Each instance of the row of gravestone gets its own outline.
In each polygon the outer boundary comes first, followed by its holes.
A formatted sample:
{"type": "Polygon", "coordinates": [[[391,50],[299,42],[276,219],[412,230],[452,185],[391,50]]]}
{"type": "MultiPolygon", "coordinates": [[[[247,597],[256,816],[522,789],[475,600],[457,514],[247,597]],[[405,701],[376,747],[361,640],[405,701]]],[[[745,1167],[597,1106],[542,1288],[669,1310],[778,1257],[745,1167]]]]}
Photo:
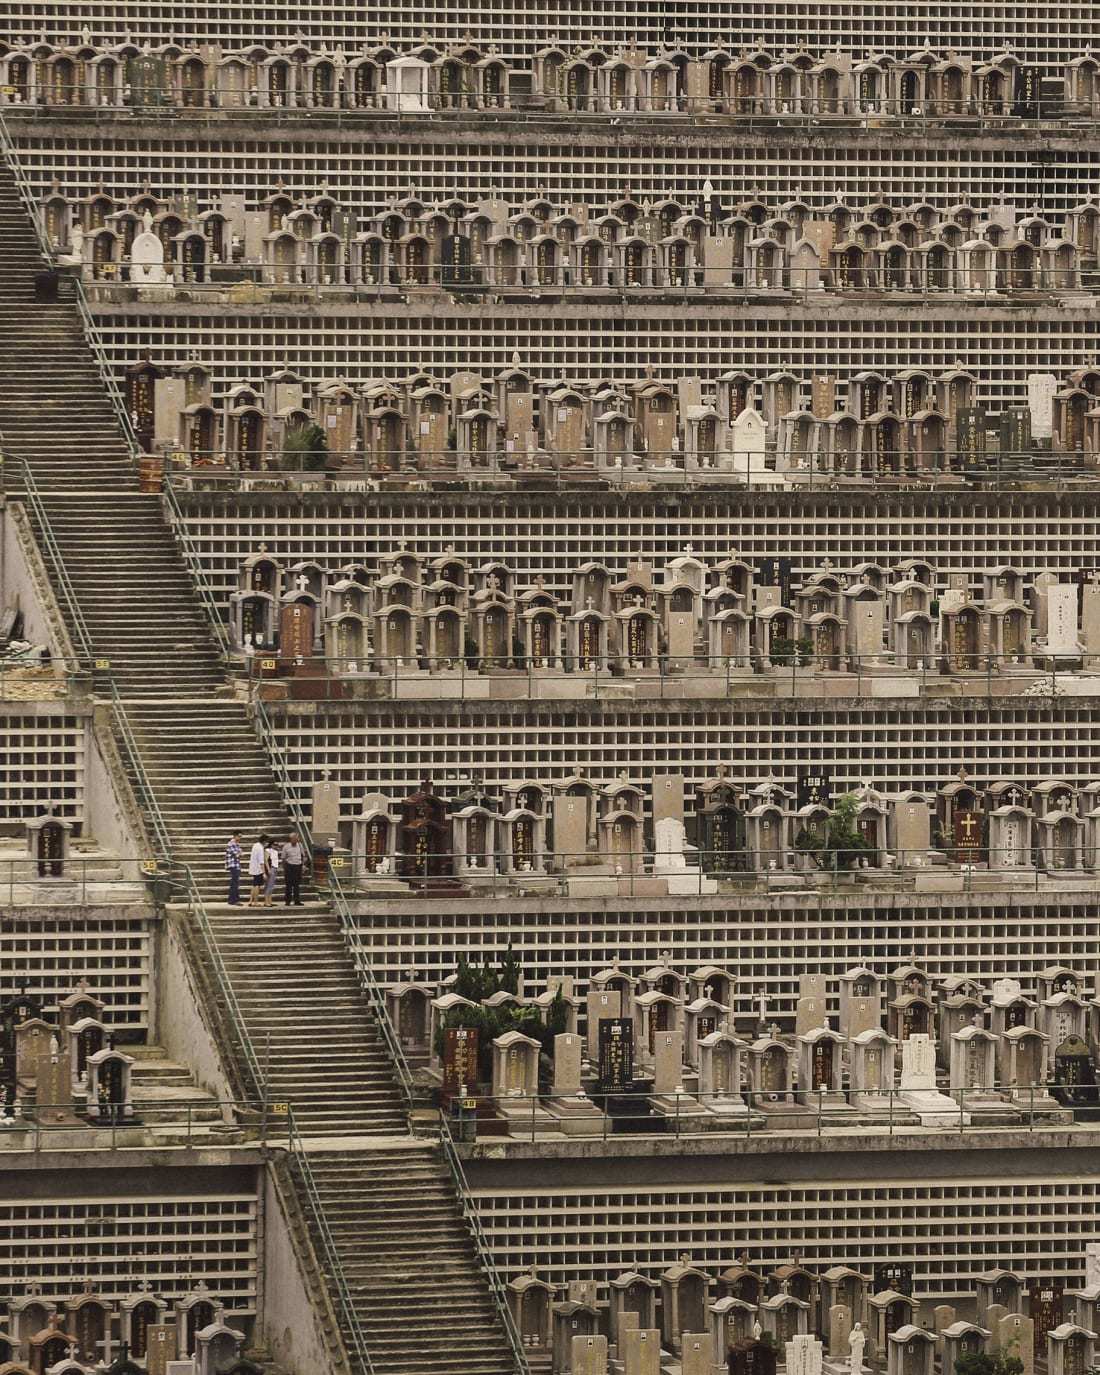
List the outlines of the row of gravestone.
{"type": "Polygon", "coordinates": [[[0,1367],[9,1375],[90,1375],[93,1369],[119,1375],[250,1375],[258,1369],[240,1357],[246,1334],[227,1325],[225,1305],[202,1281],[171,1304],[144,1281],[134,1292],[119,1299],[97,1291],[89,1281],[79,1295],[49,1297],[37,1281],[28,1285],[25,1293],[6,1302],[6,1328],[0,1330],[0,1367]]]}
{"type": "Polygon", "coordinates": [[[0,1006],[0,1127],[15,1128],[28,1117],[51,1126],[77,1126],[82,1118],[94,1123],[135,1124],[131,1084],[134,1059],[114,1046],[112,1035],[104,1019],[107,1004],[93,994],[83,979],[71,994],[59,1000],[56,1023],[45,1019],[42,1002],[24,991],[0,1006]]]}
{"type": "Polygon", "coordinates": [[[1100,1284],[1066,1291],[1061,1281],[1024,1283],[1012,1271],[996,1270],[977,1276],[972,1320],[960,1318],[957,1306],[912,1299],[912,1268],[902,1262],[876,1267],[873,1278],[841,1264],[816,1275],[796,1261],[765,1276],[740,1263],[717,1276],[718,1298],[710,1297],[715,1280],[683,1256],[655,1280],[630,1270],[609,1280],[607,1303],[599,1301],[596,1281],[571,1281],[565,1298],[555,1302],[557,1288],[530,1272],[508,1282],[508,1301],[523,1345],[530,1354],[551,1353],[554,1371],[583,1371],[608,1350],[625,1362],[638,1360],[633,1333],[642,1329],[699,1372],[734,1371],[741,1375],[773,1371],[778,1358],[792,1375],[861,1375],[864,1355],[896,1375],[930,1375],[937,1359],[947,1375],[961,1356],[1000,1352],[1019,1356],[1025,1375],[1032,1375],[1037,1359],[1061,1375],[1087,1368],[1100,1315],[1100,1284]]]}

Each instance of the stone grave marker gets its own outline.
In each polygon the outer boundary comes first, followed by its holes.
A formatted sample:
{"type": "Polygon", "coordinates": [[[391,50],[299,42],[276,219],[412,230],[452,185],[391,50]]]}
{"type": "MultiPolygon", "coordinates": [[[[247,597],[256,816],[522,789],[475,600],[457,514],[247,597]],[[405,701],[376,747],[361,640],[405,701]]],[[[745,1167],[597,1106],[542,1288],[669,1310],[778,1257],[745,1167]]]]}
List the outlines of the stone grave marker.
{"type": "Polygon", "coordinates": [[[36,1096],[38,1104],[45,1105],[38,1110],[39,1119],[48,1124],[67,1125],[76,1123],[73,1108],[71,1070],[68,1057],[47,1047],[40,1055],[36,1067],[36,1096]]]}
{"type": "Polygon", "coordinates": [[[1036,1281],[1028,1287],[1028,1314],[1033,1325],[1033,1337],[1032,1350],[1036,1361],[1045,1362],[1047,1357],[1047,1334],[1064,1321],[1064,1284],[1061,1280],[1036,1281]]]}
{"type": "Polygon", "coordinates": [[[443,1092],[456,1093],[463,1089],[470,1090],[478,1081],[479,1032],[477,1028],[448,1027],[444,1029],[443,1073],[443,1092]]]}
{"type": "Polygon", "coordinates": [[[147,1344],[146,1359],[148,1375],[166,1375],[167,1364],[176,1359],[177,1351],[176,1338],[177,1340],[176,1325],[172,1324],[150,1324],[147,1329],[147,1344]]]}
{"type": "Polygon", "coordinates": [[[1071,583],[1056,583],[1048,587],[1046,598],[1047,620],[1045,651],[1050,654],[1072,657],[1079,653],[1078,626],[1078,597],[1076,585],[1071,583]]]}
{"type": "Polygon", "coordinates": [[[668,615],[667,630],[667,651],[670,667],[683,668],[693,659],[695,642],[695,618],[693,612],[673,612],[668,615]]]}
{"type": "Polygon", "coordinates": [[[553,1063],[553,1079],[552,1094],[557,1097],[570,1097],[578,1094],[581,1087],[581,1076],[582,1044],[580,1036],[572,1033],[565,1033],[554,1036],[553,1063]]]}
{"type": "Polygon", "coordinates": [[[711,1354],[711,1345],[709,1335],[684,1332],[681,1336],[681,1375],[712,1375],[711,1354]]]}
{"type": "Polygon", "coordinates": [[[619,1348],[619,1357],[623,1364],[623,1375],[661,1375],[660,1364],[660,1333],[658,1329],[650,1328],[633,1328],[621,1333],[619,1348]]]}
{"type": "Polygon", "coordinates": [[[836,410],[836,381],[835,377],[823,375],[814,375],[811,382],[811,407],[813,415],[819,419],[825,419],[836,410]]]}
{"type": "Polygon", "coordinates": [[[1048,571],[1044,571],[1035,576],[1033,581],[1034,593],[1034,628],[1036,636],[1044,640],[1047,634],[1048,619],[1047,596],[1051,587],[1057,585],[1059,580],[1057,575],[1048,571]]]}
{"type": "Polygon", "coordinates": [[[1086,663],[1085,668],[1096,668],[1096,656],[1100,656],[1100,580],[1094,581],[1090,580],[1082,586],[1081,640],[1083,648],[1090,657],[1090,661],[1086,663]]]}
{"type": "Polygon", "coordinates": [[[828,1311],[828,1353],[831,1360],[841,1361],[847,1356],[849,1337],[853,1324],[853,1316],[851,1310],[844,1304],[833,1304],[828,1311]]]}
{"type": "Polygon", "coordinates": [[[796,1005],[796,1023],[795,1034],[799,1036],[804,1035],[810,1031],[825,1025],[825,1003],[822,998],[802,996],[798,998],[796,1005]]]}
{"type": "Polygon", "coordinates": [[[279,659],[285,663],[310,660],[313,652],[314,618],[314,609],[309,603],[293,602],[284,606],[280,613],[280,638],[279,659]]]}
{"type": "Polygon", "coordinates": [[[1032,373],[1027,375],[1028,407],[1030,412],[1031,434],[1034,439],[1048,439],[1052,437],[1053,429],[1053,398],[1059,387],[1059,379],[1052,373],[1032,373]]]}
{"type": "Polygon", "coordinates": [[[338,783],[330,778],[326,777],[314,782],[312,789],[311,830],[313,836],[320,842],[337,838],[339,832],[340,806],[340,788],[338,783]]]}
{"type": "Polygon", "coordinates": [[[877,998],[852,998],[848,1005],[848,1024],[845,1031],[849,1038],[853,1038],[868,1030],[877,1029],[881,1024],[881,1010],[877,998]]]}
{"type": "Polygon", "coordinates": [[[653,1093],[658,1094],[672,1094],[682,1087],[683,1042],[683,1033],[679,1031],[656,1032],[654,1039],[654,1070],[653,1093]]]}
{"type": "Polygon", "coordinates": [[[164,265],[164,248],[159,237],[149,229],[147,219],[147,228],[134,237],[130,252],[130,280],[132,284],[149,285],[158,285],[166,283],[168,279],[164,265]]]}
{"type": "Polygon", "coordinates": [[[588,828],[588,811],[587,800],[583,797],[560,795],[553,798],[553,811],[555,856],[559,867],[565,869],[575,868],[583,864],[587,856],[588,828]]]}
{"type": "Polygon", "coordinates": [[[607,1375],[608,1367],[608,1339],[605,1335],[573,1336],[571,1343],[571,1367],[572,1375],[607,1375]]]}
{"type": "Polygon", "coordinates": [[[600,1088],[605,1091],[614,1092],[629,1088],[633,1081],[634,1057],[634,1024],[632,1018],[614,1017],[600,1019],[598,1026],[598,1076],[600,1088]]]}
{"type": "Polygon", "coordinates": [[[1034,1325],[1031,1318],[1018,1314],[1008,1313],[1000,1317],[993,1331],[993,1338],[999,1350],[1009,1355],[1018,1357],[1024,1366],[1023,1375],[1035,1375],[1034,1325]]]}
{"type": "Polygon", "coordinates": [[[799,997],[814,998],[824,1004],[828,996],[827,977],[824,973],[817,972],[815,973],[800,973],[799,978],[799,997]]]}
{"type": "Polygon", "coordinates": [[[786,1375],[822,1375],[824,1352],[823,1344],[817,1337],[807,1333],[796,1334],[790,1341],[785,1343],[786,1375]]]}
{"type": "Polygon", "coordinates": [[[853,650],[864,661],[882,653],[884,624],[884,602],[880,597],[869,601],[857,600],[851,610],[853,638],[853,650]]]}
{"type": "Polygon", "coordinates": [[[905,867],[922,867],[928,864],[928,852],[931,847],[931,821],[929,808],[925,803],[917,801],[902,801],[894,805],[895,840],[899,861],[905,867]]]}
{"type": "Polygon", "coordinates": [[[956,1321],[956,1310],[950,1305],[942,1304],[934,1307],[933,1312],[933,1330],[937,1333],[941,1333],[956,1321]]]}
{"type": "Polygon", "coordinates": [[[654,824],[665,819],[674,819],[682,822],[684,815],[684,802],[685,782],[683,774],[654,774],[652,780],[652,807],[654,824]]]}
{"type": "Polygon", "coordinates": [[[981,1319],[981,1323],[992,1333],[989,1344],[991,1349],[998,1349],[999,1333],[999,1324],[1003,1318],[1009,1316],[1008,1310],[1002,1305],[996,1304],[989,1304],[981,1319]]]}

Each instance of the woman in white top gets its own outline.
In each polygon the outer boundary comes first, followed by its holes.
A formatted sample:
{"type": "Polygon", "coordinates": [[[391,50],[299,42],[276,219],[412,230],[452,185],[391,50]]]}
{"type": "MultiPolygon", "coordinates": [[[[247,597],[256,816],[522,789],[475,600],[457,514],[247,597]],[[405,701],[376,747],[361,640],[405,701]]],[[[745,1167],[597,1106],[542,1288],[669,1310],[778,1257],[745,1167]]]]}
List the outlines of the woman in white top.
{"type": "Polygon", "coordinates": [[[264,900],[263,905],[269,907],[273,905],[273,893],[275,888],[279,863],[279,850],[269,837],[266,842],[265,855],[265,871],[264,900]]]}
{"type": "Polygon", "coordinates": [[[266,846],[268,842],[268,837],[262,836],[252,845],[249,857],[248,868],[250,883],[250,894],[248,906],[253,907],[260,905],[260,900],[263,894],[267,875],[266,856],[266,846]]]}

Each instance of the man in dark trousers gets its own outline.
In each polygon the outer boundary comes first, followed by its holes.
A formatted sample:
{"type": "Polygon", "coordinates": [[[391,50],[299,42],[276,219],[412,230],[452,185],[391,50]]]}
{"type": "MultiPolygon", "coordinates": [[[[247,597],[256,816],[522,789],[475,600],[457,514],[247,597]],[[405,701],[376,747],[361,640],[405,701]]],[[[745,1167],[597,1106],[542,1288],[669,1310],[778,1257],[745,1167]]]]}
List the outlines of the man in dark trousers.
{"type": "Polygon", "coordinates": [[[227,844],[226,855],[226,864],[228,883],[228,905],[240,905],[240,882],[242,850],[240,832],[234,832],[227,844]]]}
{"type": "Polygon", "coordinates": [[[284,873],[285,895],[285,905],[302,905],[301,885],[304,862],[304,851],[299,837],[292,833],[282,847],[281,858],[284,873]]]}

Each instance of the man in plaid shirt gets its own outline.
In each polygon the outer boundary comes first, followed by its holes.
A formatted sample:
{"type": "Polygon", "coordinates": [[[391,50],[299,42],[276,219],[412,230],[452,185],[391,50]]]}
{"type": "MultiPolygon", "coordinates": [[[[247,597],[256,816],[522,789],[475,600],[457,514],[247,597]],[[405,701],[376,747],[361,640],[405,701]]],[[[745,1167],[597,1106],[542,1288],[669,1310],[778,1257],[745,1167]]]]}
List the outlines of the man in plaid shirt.
{"type": "Polygon", "coordinates": [[[226,852],[226,865],[229,889],[227,901],[229,905],[239,905],[240,899],[239,887],[241,867],[241,855],[240,832],[234,832],[227,845],[226,852]]]}

